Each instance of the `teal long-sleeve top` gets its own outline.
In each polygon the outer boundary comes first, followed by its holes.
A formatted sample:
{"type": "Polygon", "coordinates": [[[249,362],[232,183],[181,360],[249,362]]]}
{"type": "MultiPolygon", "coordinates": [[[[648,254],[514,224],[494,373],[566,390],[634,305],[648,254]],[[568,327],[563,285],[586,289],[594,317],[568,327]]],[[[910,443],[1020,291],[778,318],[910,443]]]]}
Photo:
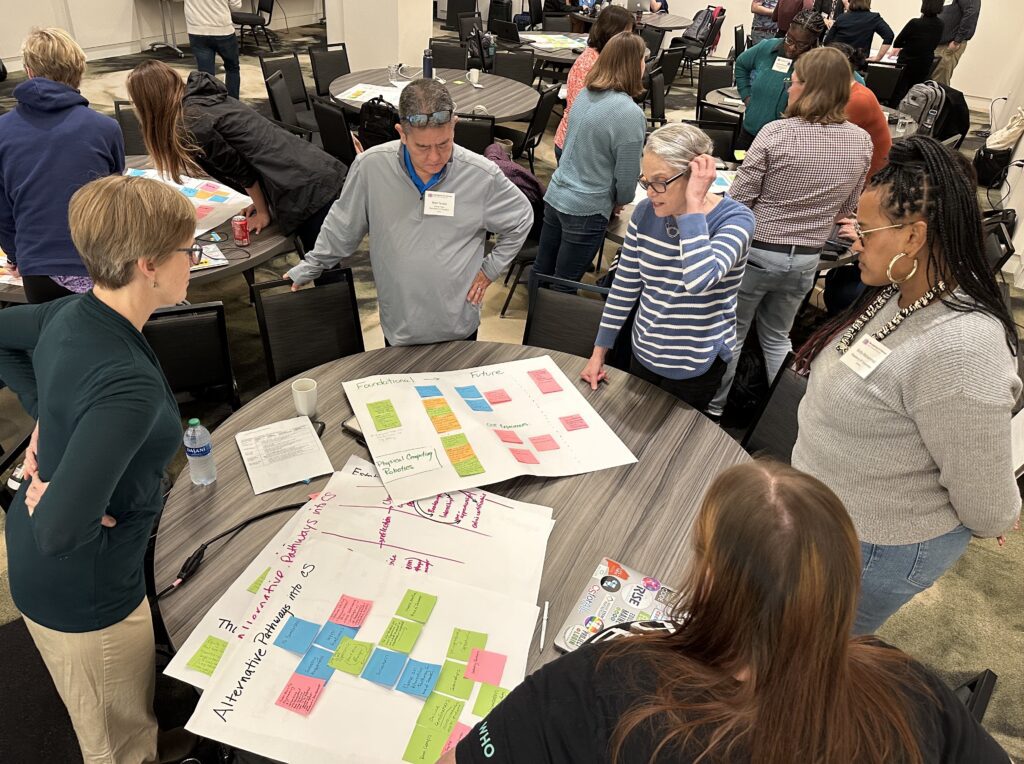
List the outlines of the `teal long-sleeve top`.
{"type": "Polygon", "coordinates": [[[148,536],[162,507],[161,478],[181,442],[182,432],[179,410],[157,360],[142,334],[125,318],[88,292],[44,304],[0,310],[0,378],[16,393],[27,411],[39,421],[38,461],[40,478],[49,486],[30,517],[25,504],[26,480],[10,507],[5,527],[11,589],[16,606],[28,617],[49,629],[66,632],[94,631],[115,624],[131,613],[145,597],[143,562],[148,536]],[[102,515],[109,514],[118,522],[112,529],[101,526],[102,515]]]}
{"type": "Polygon", "coordinates": [[[747,102],[743,118],[743,129],[755,136],[765,124],[780,118],[788,105],[788,92],[784,80],[792,74],[792,63],[783,71],[773,71],[777,59],[785,59],[783,52],[784,40],[775,38],[761,41],[738,56],[735,62],[735,78],[740,97],[747,102]]]}

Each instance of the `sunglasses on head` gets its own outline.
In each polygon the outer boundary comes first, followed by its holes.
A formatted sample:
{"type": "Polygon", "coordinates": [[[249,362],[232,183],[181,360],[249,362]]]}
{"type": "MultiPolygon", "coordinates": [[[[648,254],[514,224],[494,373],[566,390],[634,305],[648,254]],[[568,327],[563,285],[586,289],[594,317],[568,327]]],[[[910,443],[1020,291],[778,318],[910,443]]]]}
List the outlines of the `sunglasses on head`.
{"type": "Polygon", "coordinates": [[[428,125],[433,125],[437,126],[446,124],[450,122],[453,114],[453,110],[442,110],[427,114],[411,114],[403,118],[403,121],[413,127],[424,127],[428,125]]]}

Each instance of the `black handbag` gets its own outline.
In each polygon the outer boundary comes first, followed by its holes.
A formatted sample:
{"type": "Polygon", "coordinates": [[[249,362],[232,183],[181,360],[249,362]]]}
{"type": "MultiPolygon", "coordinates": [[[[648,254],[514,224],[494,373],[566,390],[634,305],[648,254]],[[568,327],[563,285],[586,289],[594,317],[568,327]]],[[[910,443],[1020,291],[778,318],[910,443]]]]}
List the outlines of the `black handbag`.
{"type": "Polygon", "coordinates": [[[1006,177],[1013,153],[1012,149],[990,149],[983,146],[976,151],[973,161],[978,180],[978,184],[986,188],[993,188],[1001,186],[1006,177]]]}

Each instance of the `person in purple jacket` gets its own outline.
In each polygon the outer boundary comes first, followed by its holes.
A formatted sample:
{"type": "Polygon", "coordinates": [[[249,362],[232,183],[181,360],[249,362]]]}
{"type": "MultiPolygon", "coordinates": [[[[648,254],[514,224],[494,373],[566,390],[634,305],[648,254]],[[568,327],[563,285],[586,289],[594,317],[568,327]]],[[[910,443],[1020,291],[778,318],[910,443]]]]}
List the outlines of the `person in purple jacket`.
{"type": "Polygon", "coordinates": [[[92,283],[72,241],[68,225],[68,204],[73,193],[91,180],[123,172],[125,159],[123,138],[117,122],[92,110],[78,89],[85,69],[85,51],[62,29],[50,28],[34,30],[23,43],[22,54],[28,79],[13,90],[18,107],[0,117],[0,247],[8,257],[8,269],[21,274],[28,302],[39,303],[90,290],[92,283]]]}

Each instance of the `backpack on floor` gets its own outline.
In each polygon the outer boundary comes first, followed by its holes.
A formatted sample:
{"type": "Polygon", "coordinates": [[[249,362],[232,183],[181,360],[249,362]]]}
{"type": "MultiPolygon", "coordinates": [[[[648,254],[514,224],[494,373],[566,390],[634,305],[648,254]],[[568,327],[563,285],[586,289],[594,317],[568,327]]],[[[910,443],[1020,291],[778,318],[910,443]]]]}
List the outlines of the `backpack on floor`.
{"type": "Polygon", "coordinates": [[[360,110],[360,120],[358,132],[358,138],[364,149],[400,138],[394,126],[400,121],[399,111],[391,103],[385,100],[381,95],[364,103],[360,110]]]}
{"type": "Polygon", "coordinates": [[[912,86],[900,103],[898,111],[911,117],[918,126],[917,135],[933,136],[941,115],[946,105],[946,92],[942,86],[933,80],[929,80],[912,86]]]}
{"type": "Polygon", "coordinates": [[[513,21],[519,31],[526,31],[530,28],[531,22],[531,17],[529,13],[520,13],[513,16],[513,21]]]}

